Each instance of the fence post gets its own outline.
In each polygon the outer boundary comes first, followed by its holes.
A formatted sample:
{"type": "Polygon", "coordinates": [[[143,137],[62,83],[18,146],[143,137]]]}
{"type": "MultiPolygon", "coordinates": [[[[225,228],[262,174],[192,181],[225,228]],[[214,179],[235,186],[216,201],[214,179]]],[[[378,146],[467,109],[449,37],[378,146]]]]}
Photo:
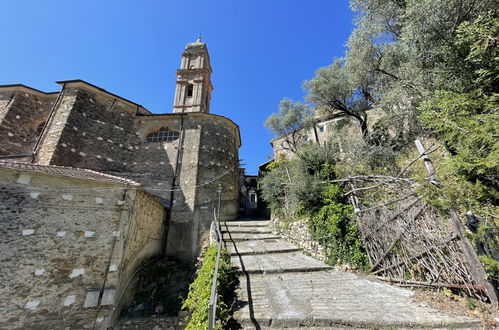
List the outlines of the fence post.
{"type": "Polygon", "coordinates": [[[487,281],[487,275],[482,265],[480,260],[473,247],[467,238],[464,234],[464,229],[460,220],[455,212],[451,210],[450,214],[451,224],[454,232],[459,238],[459,244],[467,260],[470,267],[470,271],[473,277],[477,284],[482,285],[485,289],[485,291],[491,302],[492,306],[496,309],[498,308],[498,298],[494,287],[491,283],[487,281]]]}
{"type": "MultiPolygon", "coordinates": [[[[487,275],[480,260],[473,247],[467,238],[464,233],[464,229],[460,220],[455,211],[450,211],[450,223],[455,235],[459,237],[459,243],[468,263],[472,277],[478,284],[483,286],[488,297],[494,309],[498,310],[498,298],[494,287],[491,283],[487,281],[487,275]]],[[[430,159],[426,153],[421,141],[417,139],[415,143],[423,159],[429,175],[430,182],[436,185],[439,186],[438,181],[435,180],[436,172],[430,159]],[[438,182],[436,184],[432,181],[438,182]]]]}

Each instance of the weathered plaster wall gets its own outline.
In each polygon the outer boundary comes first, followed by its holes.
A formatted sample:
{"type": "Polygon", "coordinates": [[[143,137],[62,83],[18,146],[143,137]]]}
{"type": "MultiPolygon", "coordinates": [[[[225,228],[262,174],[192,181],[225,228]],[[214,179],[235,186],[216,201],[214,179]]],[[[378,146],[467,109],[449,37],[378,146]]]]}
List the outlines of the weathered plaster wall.
{"type": "Polygon", "coordinates": [[[1,329],[22,328],[52,328],[56,329],[93,327],[95,321],[97,328],[105,326],[114,300],[121,296],[121,290],[127,282],[130,275],[142,261],[160,252],[162,232],[163,207],[145,192],[131,190],[126,194],[123,185],[2,168],[0,172],[0,198],[2,202],[0,206],[0,262],[2,266],[0,273],[0,294],[2,298],[0,305],[0,325],[1,329]]]}
{"type": "Polygon", "coordinates": [[[14,87],[6,87],[0,88],[0,142],[0,156],[11,155],[31,154],[39,134],[39,129],[43,126],[57,97],[57,93],[50,93],[46,94],[20,86],[14,87]]]}

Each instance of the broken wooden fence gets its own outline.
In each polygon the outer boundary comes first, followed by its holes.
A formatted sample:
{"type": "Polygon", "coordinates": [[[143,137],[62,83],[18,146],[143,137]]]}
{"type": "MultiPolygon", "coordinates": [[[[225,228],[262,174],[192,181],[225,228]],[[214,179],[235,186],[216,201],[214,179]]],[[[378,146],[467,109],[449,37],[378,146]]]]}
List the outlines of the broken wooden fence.
{"type": "MultiPolygon", "coordinates": [[[[497,309],[497,296],[493,286],[487,281],[486,274],[472,246],[464,234],[464,230],[460,220],[454,211],[448,216],[444,216],[437,210],[425,202],[415,191],[417,183],[409,178],[373,175],[352,177],[336,181],[344,186],[350,201],[354,206],[360,228],[371,265],[370,272],[383,278],[403,285],[445,287],[466,290],[470,296],[480,298],[487,297],[497,309]]],[[[425,151],[420,154],[428,166],[432,167],[425,151]]],[[[435,180],[434,169],[429,178],[435,180]]]]}

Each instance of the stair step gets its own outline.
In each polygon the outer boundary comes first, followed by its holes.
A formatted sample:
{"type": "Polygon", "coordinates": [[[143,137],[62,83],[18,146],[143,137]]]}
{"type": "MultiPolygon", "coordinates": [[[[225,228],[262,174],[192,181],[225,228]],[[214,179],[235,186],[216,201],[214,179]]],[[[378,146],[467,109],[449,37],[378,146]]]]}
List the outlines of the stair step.
{"type": "Polygon", "coordinates": [[[254,234],[248,233],[233,233],[235,234],[230,233],[226,233],[222,235],[225,242],[236,241],[258,240],[274,239],[278,239],[281,237],[272,234],[268,234],[264,233],[260,234],[258,233],[254,234]]]}
{"type": "Polygon", "coordinates": [[[336,329],[341,328],[439,328],[445,329],[454,328],[481,329],[480,321],[456,313],[440,312],[414,299],[411,290],[391,286],[363,276],[334,270],[309,273],[255,274],[240,277],[240,284],[237,294],[240,308],[234,311],[234,317],[245,329],[266,328],[336,329]]]}
{"type": "Polygon", "coordinates": [[[222,233],[266,233],[271,233],[273,232],[269,229],[265,227],[227,227],[223,226],[221,232],[222,230],[222,233]]]}
{"type": "Polygon", "coordinates": [[[271,221],[265,220],[251,220],[247,221],[222,221],[220,226],[243,227],[265,227],[269,225],[271,221]]]}
{"type": "Polygon", "coordinates": [[[300,272],[310,272],[328,270],[334,268],[322,262],[307,256],[306,256],[300,252],[289,252],[285,253],[254,255],[231,256],[231,262],[234,267],[240,271],[250,274],[270,274],[277,273],[300,272]]]}
{"type": "Polygon", "coordinates": [[[276,253],[298,252],[300,249],[293,245],[289,243],[279,239],[266,239],[264,240],[256,240],[240,241],[236,243],[232,242],[228,243],[226,247],[231,255],[256,255],[276,253]]]}

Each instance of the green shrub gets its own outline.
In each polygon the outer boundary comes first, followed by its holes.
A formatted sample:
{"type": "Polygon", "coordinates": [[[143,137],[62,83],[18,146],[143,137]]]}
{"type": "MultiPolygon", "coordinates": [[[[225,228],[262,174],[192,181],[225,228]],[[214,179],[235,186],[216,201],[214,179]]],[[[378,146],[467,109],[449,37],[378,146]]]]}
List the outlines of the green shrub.
{"type": "MultiPolygon", "coordinates": [[[[208,328],[208,321],[209,303],[217,253],[217,247],[214,243],[207,250],[203,261],[196,278],[190,286],[188,296],[181,308],[189,310],[191,314],[186,329],[190,329],[195,330],[208,328]]],[[[237,283],[237,277],[230,263],[230,255],[226,249],[222,249],[219,267],[217,286],[218,296],[218,301],[216,311],[216,320],[215,329],[223,329],[227,323],[230,317],[230,310],[228,306],[234,294],[234,290],[237,283]]]]}
{"type": "Polygon", "coordinates": [[[328,261],[332,264],[338,264],[347,263],[355,269],[365,269],[368,264],[368,259],[366,254],[358,225],[354,217],[353,208],[347,201],[343,191],[338,185],[328,185],[323,194],[325,204],[316,215],[310,219],[309,226],[313,236],[316,240],[327,247],[327,253],[328,261]]]}

